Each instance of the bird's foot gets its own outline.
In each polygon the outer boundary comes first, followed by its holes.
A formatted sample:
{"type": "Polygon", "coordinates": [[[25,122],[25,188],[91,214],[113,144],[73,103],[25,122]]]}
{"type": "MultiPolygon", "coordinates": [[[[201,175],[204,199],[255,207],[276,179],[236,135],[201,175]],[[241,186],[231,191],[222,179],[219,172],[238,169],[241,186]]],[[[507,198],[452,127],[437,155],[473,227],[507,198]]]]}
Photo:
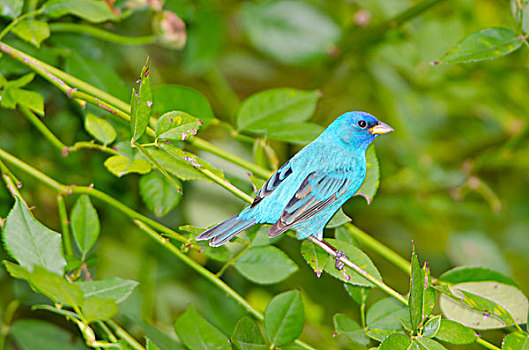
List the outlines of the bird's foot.
{"type": "Polygon", "coordinates": [[[347,256],[343,251],[337,250],[334,255],[335,261],[336,261],[335,266],[335,267],[337,270],[341,270],[343,269],[345,265],[341,260],[341,258],[349,259],[348,258],[347,256]]]}

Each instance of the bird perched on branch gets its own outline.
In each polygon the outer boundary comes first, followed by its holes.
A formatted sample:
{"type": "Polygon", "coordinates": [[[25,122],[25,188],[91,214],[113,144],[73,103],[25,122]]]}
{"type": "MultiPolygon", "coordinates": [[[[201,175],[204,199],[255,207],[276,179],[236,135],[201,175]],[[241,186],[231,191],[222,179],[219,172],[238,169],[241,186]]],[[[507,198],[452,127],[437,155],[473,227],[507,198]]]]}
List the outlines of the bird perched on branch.
{"type": "Polygon", "coordinates": [[[297,239],[304,239],[313,236],[322,241],[324,227],[342,205],[355,194],[364,181],[366,174],[366,149],[378,135],[394,131],[391,127],[379,121],[368,113],[355,111],[343,114],[332,123],[313,141],[302,149],[269,178],[260,190],[251,205],[236,215],[200,234],[196,240],[210,240],[209,245],[215,247],[222,245],[241,232],[257,224],[272,224],[268,236],[272,238],[290,229],[297,230],[297,239]]]}

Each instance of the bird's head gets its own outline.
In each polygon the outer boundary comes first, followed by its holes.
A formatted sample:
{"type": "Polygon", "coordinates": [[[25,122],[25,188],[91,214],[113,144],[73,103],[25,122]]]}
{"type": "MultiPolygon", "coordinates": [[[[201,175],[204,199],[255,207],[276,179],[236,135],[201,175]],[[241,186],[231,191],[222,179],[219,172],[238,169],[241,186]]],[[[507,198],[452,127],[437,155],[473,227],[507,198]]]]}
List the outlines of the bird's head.
{"type": "Polygon", "coordinates": [[[332,134],[340,138],[346,144],[356,148],[366,149],[378,135],[387,133],[394,130],[386,124],[381,122],[376,118],[370,114],[359,111],[354,111],[345,113],[336,119],[327,129],[332,134]]]}

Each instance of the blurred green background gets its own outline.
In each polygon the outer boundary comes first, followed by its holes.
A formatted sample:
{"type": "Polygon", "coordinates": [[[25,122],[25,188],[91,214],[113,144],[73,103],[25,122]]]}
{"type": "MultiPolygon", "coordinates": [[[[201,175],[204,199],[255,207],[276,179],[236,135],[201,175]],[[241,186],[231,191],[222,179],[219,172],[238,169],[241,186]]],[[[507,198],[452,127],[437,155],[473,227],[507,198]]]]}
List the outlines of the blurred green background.
{"type": "MultiPolygon", "coordinates": [[[[150,56],[152,85],[179,84],[195,88],[208,98],[217,119],[233,124],[240,101],[261,90],[278,87],[321,90],[322,96],[311,122],[325,126],[344,111],[365,110],[392,126],[396,131],[375,141],[381,172],[379,192],[371,205],[356,196],[343,208],[355,224],[405,257],[409,257],[413,240],[421,261],[428,261],[434,277],[456,265],[481,265],[510,275],[527,295],[529,291],[529,144],[526,137],[529,125],[527,48],[496,60],[462,65],[429,65],[465,36],[480,29],[498,26],[516,29],[508,1],[424,1],[432,6],[391,27],[389,20],[416,5],[419,1],[339,1],[307,0],[309,13],[284,13],[273,21],[259,21],[259,3],[236,1],[191,1],[165,0],[164,9],[176,13],[187,25],[187,42],[182,51],[158,44],[118,45],[83,34],[53,32],[39,50],[9,34],[4,41],[127,101],[142,64],[150,56]],[[314,29],[286,44],[274,29],[290,18],[314,29]],[[316,44],[321,37],[333,39],[334,45],[324,40],[323,49],[316,44]]],[[[121,320],[135,329],[136,320],[145,319],[170,332],[175,319],[192,303],[217,327],[229,334],[245,311],[191,270],[147,240],[125,216],[94,200],[103,227],[93,271],[97,278],[116,276],[140,281],[140,286],[120,309],[121,320]]],[[[73,153],[64,158],[19,112],[2,109],[0,113],[0,147],[62,182],[83,185],[92,184],[144,213],[149,213],[139,195],[137,174],[117,179],[102,166],[106,156],[91,150],[73,153]]],[[[279,291],[295,288],[302,290],[310,329],[305,331],[312,343],[323,347],[354,346],[332,338],[332,314],[343,311],[357,317],[357,311],[339,282],[326,275],[318,279],[299,254],[299,242],[285,236],[278,244],[301,268],[288,280],[273,286],[254,285],[230,268],[223,279],[261,309],[279,291]]],[[[236,213],[246,204],[213,183],[186,182],[182,203],[161,221],[173,228],[186,224],[205,228],[236,213]]],[[[83,127],[82,112],[47,82],[38,77],[29,86],[44,96],[46,109],[45,123],[67,144],[90,139],[83,127]]],[[[21,173],[22,193],[41,222],[58,230],[60,225],[53,191],[21,173]]],[[[127,36],[151,35],[154,14],[148,6],[135,9],[127,19],[98,26],[127,36]]],[[[16,298],[23,303],[17,317],[30,313],[27,307],[35,296],[24,281],[14,281],[0,268],[0,308],[16,298]]],[[[253,161],[252,144],[235,140],[223,127],[210,126],[199,135],[220,147],[253,161]]],[[[410,278],[372,252],[368,251],[388,285],[406,294],[410,278]]],[[[243,189],[252,189],[246,172],[214,156],[198,152],[243,189]]],[[[10,79],[30,71],[5,55],[0,58],[0,72],[10,79]]],[[[302,146],[267,139],[282,163],[302,146]]],[[[0,187],[0,216],[5,218],[14,201],[4,187],[0,187]]],[[[60,318],[37,311],[38,316],[60,322],[60,318]]],[[[117,1],[116,8],[143,1],[117,1]]],[[[383,295],[373,292],[370,301],[383,295]]],[[[4,18],[0,23],[2,27],[10,22],[4,18]]],[[[66,198],[70,207],[75,199],[66,198]]],[[[207,262],[215,270],[216,262],[207,262]]]]}

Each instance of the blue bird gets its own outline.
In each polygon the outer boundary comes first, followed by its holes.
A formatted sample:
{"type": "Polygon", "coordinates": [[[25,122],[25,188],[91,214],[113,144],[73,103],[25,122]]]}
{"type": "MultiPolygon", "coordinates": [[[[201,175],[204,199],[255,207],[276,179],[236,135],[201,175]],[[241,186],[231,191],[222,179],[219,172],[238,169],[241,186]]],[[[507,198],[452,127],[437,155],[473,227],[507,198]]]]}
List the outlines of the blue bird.
{"type": "Polygon", "coordinates": [[[364,112],[355,111],[343,114],[328,126],[317,138],[302,149],[269,178],[257,194],[252,204],[236,215],[200,234],[196,240],[210,240],[209,245],[215,247],[222,245],[241,232],[257,224],[272,224],[268,236],[272,238],[290,229],[297,230],[297,239],[304,239],[313,236],[321,241],[323,237],[323,230],[328,222],[342,205],[355,194],[364,181],[366,173],[366,149],[378,135],[394,131],[391,127],[379,121],[373,116],[364,112]]]}

